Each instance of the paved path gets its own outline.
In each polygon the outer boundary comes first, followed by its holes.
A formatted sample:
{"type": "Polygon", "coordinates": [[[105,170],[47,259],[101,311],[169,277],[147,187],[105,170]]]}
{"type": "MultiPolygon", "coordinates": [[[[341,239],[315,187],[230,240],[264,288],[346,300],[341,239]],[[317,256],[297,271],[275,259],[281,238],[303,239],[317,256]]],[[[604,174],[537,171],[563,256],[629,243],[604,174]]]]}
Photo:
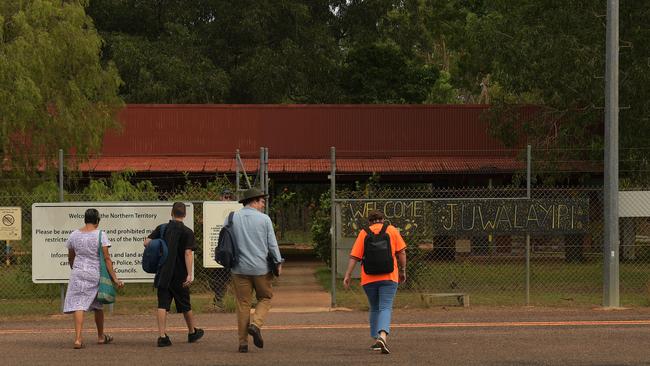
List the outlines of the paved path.
{"type": "Polygon", "coordinates": [[[275,287],[274,307],[263,329],[265,349],[257,349],[251,344],[249,354],[238,354],[235,314],[197,314],[197,325],[205,329],[205,338],[194,344],[188,344],[182,315],[169,314],[168,331],[173,343],[172,347],[162,349],[155,347],[156,327],[154,315],[107,315],[105,330],[116,338],[114,344],[98,345],[94,343],[96,336],[91,316],[85,317],[84,338],[87,348],[82,350],[72,350],[73,323],[70,315],[58,315],[32,320],[4,320],[0,322],[0,364],[5,365],[230,365],[363,365],[558,365],[650,365],[650,308],[639,308],[616,311],[605,311],[598,309],[573,309],[521,307],[488,308],[482,307],[463,308],[399,309],[394,312],[389,344],[393,352],[388,356],[367,349],[372,341],[368,334],[367,311],[329,311],[330,297],[317,283],[313,274],[320,263],[307,261],[288,261],[275,287]]]}
{"type": "Polygon", "coordinates": [[[331,298],[329,292],[324,291],[322,287],[317,281],[314,275],[317,268],[323,266],[322,262],[312,261],[295,261],[289,260],[283,266],[283,273],[274,285],[274,292],[272,312],[321,312],[330,310],[331,298]]]}
{"type": "Polygon", "coordinates": [[[636,309],[612,312],[588,309],[522,308],[474,308],[397,310],[394,315],[393,329],[388,341],[393,354],[383,355],[369,350],[370,339],[366,322],[367,312],[271,313],[263,330],[265,349],[252,347],[248,354],[236,353],[237,341],[234,314],[199,314],[196,322],[207,331],[205,337],[195,344],[187,344],[182,316],[173,313],[169,318],[169,333],[174,346],[162,349],[155,347],[155,320],[153,315],[107,316],[107,331],[115,337],[115,344],[104,346],[93,343],[95,336],[91,318],[86,318],[84,338],[88,348],[81,350],[72,350],[73,326],[71,316],[55,316],[33,321],[4,321],[0,323],[0,364],[5,365],[222,365],[368,365],[576,365],[650,365],[650,349],[647,345],[650,332],[650,309],[636,309]]]}

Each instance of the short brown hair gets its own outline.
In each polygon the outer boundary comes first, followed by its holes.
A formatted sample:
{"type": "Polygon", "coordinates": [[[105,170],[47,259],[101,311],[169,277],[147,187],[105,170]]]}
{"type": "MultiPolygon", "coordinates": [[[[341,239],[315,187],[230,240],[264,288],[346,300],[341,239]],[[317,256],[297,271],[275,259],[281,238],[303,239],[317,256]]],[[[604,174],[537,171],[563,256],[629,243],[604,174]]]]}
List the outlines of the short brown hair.
{"type": "Polygon", "coordinates": [[[186,215],[186,205],[182,202],[176,202],[173,204],[172,211],[172,216],[176,218],[184,218],[186,215]]]}
{"type": "Polygon", "coordinates": [[[371,223],[377,222],[385,219],[384,215],[381,211],[377,210],[372,210],[368,215],[368,221],[371,223]]]}

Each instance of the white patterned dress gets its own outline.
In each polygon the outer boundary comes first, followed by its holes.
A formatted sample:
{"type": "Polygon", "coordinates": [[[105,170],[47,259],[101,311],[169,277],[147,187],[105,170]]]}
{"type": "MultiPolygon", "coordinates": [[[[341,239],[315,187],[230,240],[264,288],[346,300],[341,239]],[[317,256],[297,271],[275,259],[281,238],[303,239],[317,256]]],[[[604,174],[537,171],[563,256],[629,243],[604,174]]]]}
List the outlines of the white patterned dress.
{"type": "MultiPolygon", "coordinates": [[[[103,309],[102,304],[96,300],[99,284],[100,270],[99,261],[98,246],[99,230],[84,232],[76,229],[70,236],[66,243],[66,248],[74,250],[75,257],[71,273],[64,304],[64,313],[70,313],[80,310],[86,311],[91,310],[99,310],[103,309]]],[[[110,247],[111,245],[103,231],[102,234],[102,246],[110,247]]]]}

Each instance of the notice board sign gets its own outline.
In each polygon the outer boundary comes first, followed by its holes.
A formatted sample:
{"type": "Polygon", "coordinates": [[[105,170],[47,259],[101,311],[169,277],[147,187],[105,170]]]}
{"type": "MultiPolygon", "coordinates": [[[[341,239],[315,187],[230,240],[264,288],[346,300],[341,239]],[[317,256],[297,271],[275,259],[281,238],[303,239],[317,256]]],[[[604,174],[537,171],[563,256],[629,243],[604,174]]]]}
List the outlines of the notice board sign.
{"type": "MultiPolygon", "coordinates": [[[[34,283],[68,283],[70,271],[68,261],[68,252],[65,243],[73,231],[84,226],[84,214],[87,208],[96,208],[100,214],[99,229],[103,231],[111,243],[110,253],[114,268],[119,278],[125,282],[153,282],[154,274],[143,272],[141,264],[144,239],[160,224],[168,222],[171,218],[171,209],[174,202],[66,202],[62,203],[36,203],[32,205],[32,279],[34,283]]],[[[194,211],[192,203],[186,202],[187,214],[184,223],[190,230],[194,228],[194,211]]]]}
{"type": "Polygon", "coordinates": [[[21,218],[21,207],[0,207],[0,240],[5,240],[10,241],[17,240],[21,240],[22,235],[21,218]]]}
{"type": "Polygon", "coordinates": [[[203,204],[203,266],[206,268],[224,268],[214,260],[215,247],[217,247],[219,233],[225,222],[230,212],[239,210],[243,207],[240,203],[232,201],[205,201],[203,204]]]}

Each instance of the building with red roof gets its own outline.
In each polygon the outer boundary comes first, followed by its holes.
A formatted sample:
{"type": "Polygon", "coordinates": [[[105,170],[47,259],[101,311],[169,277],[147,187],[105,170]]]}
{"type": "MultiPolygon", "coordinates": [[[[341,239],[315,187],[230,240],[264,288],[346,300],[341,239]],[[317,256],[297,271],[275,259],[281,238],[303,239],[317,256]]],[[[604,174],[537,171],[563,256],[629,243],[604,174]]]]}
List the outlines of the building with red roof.
{"type": "Polygon", "coordinates": [[[330,147],[336,147],[337,174],[355,179],[377,173],[385,180],[412,180],[415,174],[422,180],[462,184],[486,184],[488,179],[506,179],[526,166],[520,159],[522,149],[507,149],[489,133],[488,124],[482,116],[489,106],[481,105],[159,105],[129,104],[118,114],[123,129],[105,134],[101,153],[80,166],[80,171],[96,176],[119,171],[130,170],[141,176],[166,174],[170,176],[223,174],[231,175],[236,171],[235,154],[238,149],[245,167],[249,174],[258,170],[260,147],[267,147],[269,152],[269,174],[272,179],[284,181],[326,181],[330,170],[330,147]]]}

